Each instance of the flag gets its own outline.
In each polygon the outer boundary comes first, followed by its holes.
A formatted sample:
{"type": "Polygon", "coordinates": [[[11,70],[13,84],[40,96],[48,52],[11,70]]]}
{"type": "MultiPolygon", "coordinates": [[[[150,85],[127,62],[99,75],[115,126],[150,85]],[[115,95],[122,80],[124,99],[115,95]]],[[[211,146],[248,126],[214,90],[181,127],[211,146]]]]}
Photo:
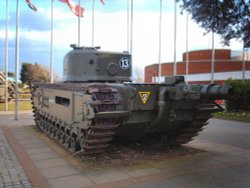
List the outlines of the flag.
{"type": "Polygon", "coordinates": [[[100,1],[104,6],[105,4],[104,0],[100,0],[100,1]]]}
{"type": "Polygon", "coordinates": [[[83,17],[84,8],[78,5],[76,5],[70,0],[59,0],[60,2],[67,3],[67,4],[70,9],[75,15],[79,17],[83,17]]]}
{"type": "Polygon", "coordinates": [[[25,0],[28,6],[34,11],[38,11],[38,10],[35,5],[30,2],[30,0],[25,0]]]}

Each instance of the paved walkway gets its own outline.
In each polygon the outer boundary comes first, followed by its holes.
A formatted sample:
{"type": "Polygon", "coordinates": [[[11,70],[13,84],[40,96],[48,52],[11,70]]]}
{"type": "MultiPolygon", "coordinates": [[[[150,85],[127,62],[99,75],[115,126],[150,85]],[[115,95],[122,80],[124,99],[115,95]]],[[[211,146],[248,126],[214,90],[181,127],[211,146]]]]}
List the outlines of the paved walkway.
{"type": "Polygon", "coordinates": [[[0,187],[51,187],[55,188],[106,187],[238,187],[250,187],[250,150],[233,147],[197,139],[188,145],[203,150],[207,152],[201,152],[194,155],[190,155],[162,160],[157,160],[144,162],[126,167],[114,167],[110,166],[104,169],[93,168],[95,169],[86,168],[84,162],[73,156],[68,152],[59,146],[52,140],[44,136],[34,127],[31,112],[26,112],[19,115],[19,121],[14,120],[13,114],[0,114],[0,187]]]}
{"type": "Polygon", "coordinates": [[[28,187],[32,187],[30,182],[23,169],[16,157],[12,149],[6,139],[1,130],[0,131],[0,170],[1,168],[0,175],[0,187],[23,187],[21,186],[28,187]]]}

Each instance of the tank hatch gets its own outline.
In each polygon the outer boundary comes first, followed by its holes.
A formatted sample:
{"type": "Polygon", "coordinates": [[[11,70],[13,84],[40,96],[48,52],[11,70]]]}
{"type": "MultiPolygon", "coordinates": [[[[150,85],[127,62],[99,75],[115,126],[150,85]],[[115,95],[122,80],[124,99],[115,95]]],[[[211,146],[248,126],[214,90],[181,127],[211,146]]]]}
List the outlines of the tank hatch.
{"type": "Polygon", "coordinates": [[[99,51],[100,47],[77,47],[74,45],[70,46],[74,48],[65,55],[64,59],[63,82],[70,82],[74,81],[79,82],[89,82],[93,81],[114,82],[127,82],[131,81],[132,68],[131,57],[129,53],[125,52],[117,53],[111,52],[99,51]]]}

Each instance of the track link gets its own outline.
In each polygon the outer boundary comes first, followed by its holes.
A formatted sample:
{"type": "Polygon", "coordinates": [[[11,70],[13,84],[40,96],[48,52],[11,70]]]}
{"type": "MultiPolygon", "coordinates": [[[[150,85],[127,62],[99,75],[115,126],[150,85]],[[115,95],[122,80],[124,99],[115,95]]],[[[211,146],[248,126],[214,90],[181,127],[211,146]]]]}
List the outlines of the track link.
{"type": "Polygon", "coordinates": [[[202,131],[204,126],[208,124],[207,120],[211,118],[213,113],[220,111],[216,104],[215,104],[211,102],[209,103],[205,103],[201,104],[199,109],[196,113],[194,118],[190,124],[184,128],[180,129],[180,131],[174,136],[169,139],[169,145],[173,147],[177,147],[183,144],[185,144],[193,140],[194,137],[197,136],[200,131],[202,131]]]}

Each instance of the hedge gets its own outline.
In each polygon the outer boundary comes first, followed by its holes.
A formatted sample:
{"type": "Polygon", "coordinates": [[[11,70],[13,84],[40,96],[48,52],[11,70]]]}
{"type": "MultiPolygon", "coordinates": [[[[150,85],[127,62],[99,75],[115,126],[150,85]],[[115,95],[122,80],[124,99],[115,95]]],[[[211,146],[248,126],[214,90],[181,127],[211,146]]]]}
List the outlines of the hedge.
{"type": "Polygon", "coordinates": [[[226,101],[226,106],[227,110],[234,110],[238,111],[243,110],[250,110],[250,80],[243,81],[241,80],[234,80],[230,79],[225,81],[225,85],[231,86],[234,90],[234,94],[233,94],[232,98],[226,101]]]}

